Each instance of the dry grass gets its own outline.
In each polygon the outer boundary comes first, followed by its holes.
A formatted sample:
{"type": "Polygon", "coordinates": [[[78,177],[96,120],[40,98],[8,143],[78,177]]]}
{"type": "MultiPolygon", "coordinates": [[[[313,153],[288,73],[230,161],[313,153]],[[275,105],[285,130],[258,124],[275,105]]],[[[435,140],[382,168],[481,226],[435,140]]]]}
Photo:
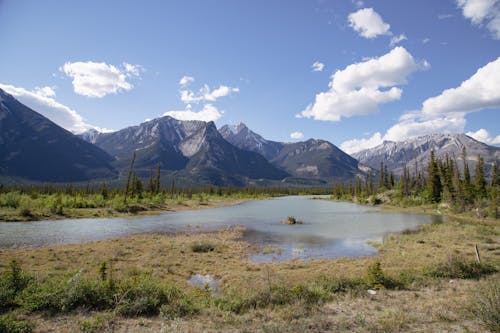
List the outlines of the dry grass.
{"type": "MultiPolygon", "coordinates": [[[[479,320],[472,315],[468,309],[475,300],[478,281],[428,278],[421,272],[447,261],[454,254],[474,261],[474,244],[478,245],[483,261],[500,269],[500,224],[481,224],[450,221],[442,224],[424,225],[416,232],[388,236],[378,245],[383,271],[389,276],[409,280],[407,290],[380,290],[375,296],[360,291],[335,294],[331,302],[312,310],[299,304],[254,310],[239,315],[214,308],[206,309],[194,319],[180,319],[165,321],[159,317],[131,319],[116,317],[107,320],[105,330],[117,332],[198,332],[243,331],[262,332],[322,332],[326,331],[381,332],[435,331],[446,332],[478,332],[484,330],[479,320]]],[[[320,276],[353,278],[365,276],[367,267],[375,261],[374,257],[303,261],[299,260],[280,263],[258,264],[250,263],[246,257],[253,247],[240,240],[242,228],[230,228],[218,232],[201,234],[188,232],[175,235],[153,234],[135,235],[119,239],[28,250],[0,250],[0,271],[6,269],[10,260],[14,258],[21,262],[23,268],[38,276],[57,275],[81,269],[84,273],[97,276],[99,263],[106,261],[111,263],[113,277],[124,277],[147,271],[160,280],[187,289],[187,279],[194,274],[210,274],[220,281],[223,289],[240,290],[259,290],[271,284],[290,285],[312,281],[320,276]],[[192,244],[212,244],[215,251],[193,253],[192,244]]],[[[76,332],[80,329],[79,322],[96,314],[77,313],[71,315],[48,317],[30,315],[37,325],[36,331],[76,332]]],[[[492,279],[500,278],[498,272],[492,279]]]]}

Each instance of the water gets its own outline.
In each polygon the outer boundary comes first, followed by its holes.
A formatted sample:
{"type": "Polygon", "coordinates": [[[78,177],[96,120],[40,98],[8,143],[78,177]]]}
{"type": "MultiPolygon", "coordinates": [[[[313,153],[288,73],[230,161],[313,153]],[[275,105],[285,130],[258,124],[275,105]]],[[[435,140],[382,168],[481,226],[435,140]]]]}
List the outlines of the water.
{"type": "Polygon", "coordinates": [[[348,203],[314,200],[304,196],[292,196],[268,200],[251,201],[240,205],[193,211],[169,212],[161,215],[123,218],[73,219],[16,223],[0,222],[0,248],[23,248],[85,242],[120,237],[136,233],[155,232],[170,233],[187,230],[211,231],[226,226],[244,226],[248,228],[243,238],[261,250],[251,254],[251,260],[258,262],[265,261],[278,261],[296,258],[302,259],[363,256],[376,254],[376,250],[367,244],[368,241],[380,241],[385,234],[415,228],[420,224],[440,222],[439,218],[423,214],[389,213],[377,213],[375,208],[348,203]],[[280,224],[290,215],[304,221],[304,224],[296,225],[280,224]]]}

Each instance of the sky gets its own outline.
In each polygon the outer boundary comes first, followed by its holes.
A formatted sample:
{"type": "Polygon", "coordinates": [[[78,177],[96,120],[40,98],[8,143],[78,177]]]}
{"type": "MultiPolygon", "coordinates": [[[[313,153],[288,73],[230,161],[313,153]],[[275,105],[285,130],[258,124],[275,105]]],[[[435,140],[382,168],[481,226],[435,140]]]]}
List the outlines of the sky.
{"type": "Polygon", "coordinates": [[[436,133],[465,133],[485,143],[500,146],[500,0],[251,0],[173,0],[169,1],[89,0],[82,1],[38,0],[0,0],[0,88],[68,130],[77,133],[93,128],[103,131],[117,130],[166,115],[183,120],[214,121],[217,126],[242,122],[267,139],[290,142],[312,138],[328,140],[349,153],[376,146],[385,140],[402,141],[411,137],[436,133]]]}

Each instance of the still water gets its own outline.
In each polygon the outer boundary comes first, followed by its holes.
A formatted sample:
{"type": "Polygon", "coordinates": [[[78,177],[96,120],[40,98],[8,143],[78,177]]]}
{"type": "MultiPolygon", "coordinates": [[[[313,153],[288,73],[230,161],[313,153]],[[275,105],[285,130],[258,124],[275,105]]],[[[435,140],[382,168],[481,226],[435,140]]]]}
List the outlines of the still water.
{"type": "Polygon", "coordinates": [[[0,248],[23,248],[85,242],[120,237],[136,233],[158,232],[170,233],[188,230],[211,231],[227,226],[245,226],[244,239],[261,250],[250,255],[250,259],[257,262],[266,261],[278,261],[299,258],[303,259],[364,256],[376,254],[376,250],[367,244],[368,241],[379,241],[388,233],[415,228],[421,224],[442,222],[439,217],[422,214],[390,213],[378,213],[375,208],[349,203],[314,200],[307,196],[291,196],[267,200],[252,201],[240,205],[192,211],[170,212],[161,215],[123,218],[71,219],[64,220],[11,223],[0,222],[0,248]],[[286,220],[287,216],[294,216],[305,224],[289,225],[281,224],[280,221],[286,220]]]}

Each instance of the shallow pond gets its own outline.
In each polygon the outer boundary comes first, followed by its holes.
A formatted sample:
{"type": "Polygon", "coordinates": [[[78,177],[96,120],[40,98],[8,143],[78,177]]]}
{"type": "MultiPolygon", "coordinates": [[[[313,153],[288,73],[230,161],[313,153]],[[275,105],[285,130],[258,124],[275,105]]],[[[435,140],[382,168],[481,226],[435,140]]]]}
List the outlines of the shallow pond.
{"type": "Polygon", "coordinates": [[[388,233],[415,228],[421,224],[442,222],[441,218],[423,214],[393,213],[377,213],[377,209],[356,204],[321,200],[313,200],[307,196],[291,196],[267,200],[252,201],[240,205],[190,211],[170,212],[159,215],[124,218],[73,219],[16,223],[0,222],[0,248],[21,248],[85,242],[120,237],[136,233],[153,232],[175,232],[189,230],[210,231],[226,226],[245,226],[244,239],[261,250],[251,255],[252,261],[278,261],[296,258],[306,259],[315,258],[350,257],[376,254],[376,250],[367,244],[368,241],[379,241],[388,233]],[[304,222],[304,224],[288,225],[279,223],[291,215],[304,222]]]}

